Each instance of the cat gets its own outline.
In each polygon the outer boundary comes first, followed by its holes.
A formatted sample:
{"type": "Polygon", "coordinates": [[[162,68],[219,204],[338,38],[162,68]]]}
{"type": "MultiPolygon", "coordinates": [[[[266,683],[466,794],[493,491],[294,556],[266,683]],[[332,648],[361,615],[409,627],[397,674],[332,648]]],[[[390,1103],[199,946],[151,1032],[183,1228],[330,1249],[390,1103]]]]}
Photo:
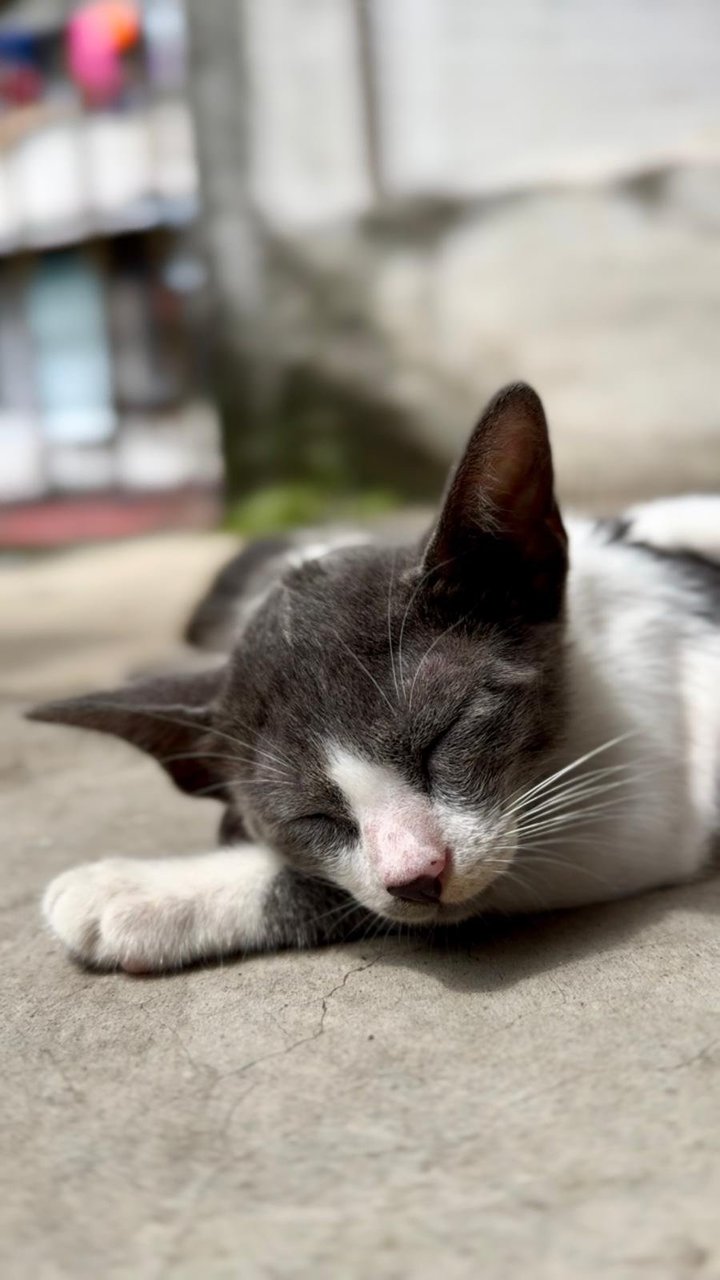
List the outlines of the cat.
{"type": "Polygon", "coordinates": [[[226,661],[200,672],[157,677],[114,690],[39,706],[30,717],[116,734],[153,756],[183,791],[224,803],[219,852],[142,861],[112,858],[67,871],[52,882],[44,898],[45,919],[73,956],[91,966],[149,973],[230,954],[348,940],[375,926],[435,929],[493,913],[579,906],[692,879],[707,867],[717,829],[720,759],[720,498],[670,500],[606,521],[562,520],[556,500],[548,428],[540,399],[526,384],[514,384],[499,393],[482,414],[446,490],[437,521],[422,541],[390,545],[364,534],[323,543],[271,541],[241,554],[220,576],[189,624],[194,643],[230,650],[226,661]]]}

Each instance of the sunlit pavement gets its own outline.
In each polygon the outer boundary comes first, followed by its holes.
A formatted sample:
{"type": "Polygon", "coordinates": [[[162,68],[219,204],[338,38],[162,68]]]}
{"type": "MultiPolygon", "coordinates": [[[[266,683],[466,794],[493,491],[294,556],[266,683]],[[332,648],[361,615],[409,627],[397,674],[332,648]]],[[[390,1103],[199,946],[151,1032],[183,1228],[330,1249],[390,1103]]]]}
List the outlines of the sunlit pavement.
{"type": "Polygon", "coordinates": [[[0,1259],[12,1277],[281,1277],[461,1277],[711,1277],[720,1273],[719,1171],[713,1132],[718,1120],[718,882],[703,884],[612,907],[509,925],[456,952],[387,939],[315,953],[255,958],[153,980],[85,973],[69,962],[41,925],[37,900],[48,879],[73,863],[109,854],[145,856],[202,849],[213,840],[218,807],[175,793],[156,767],[119,742],[21,720],[21,709],[33,698],[110,683],[175,651],[177,628],[200,588],[231,547],[230,539],[185,533],[0,566],[0,754],[2,971],[0,1259]]]}

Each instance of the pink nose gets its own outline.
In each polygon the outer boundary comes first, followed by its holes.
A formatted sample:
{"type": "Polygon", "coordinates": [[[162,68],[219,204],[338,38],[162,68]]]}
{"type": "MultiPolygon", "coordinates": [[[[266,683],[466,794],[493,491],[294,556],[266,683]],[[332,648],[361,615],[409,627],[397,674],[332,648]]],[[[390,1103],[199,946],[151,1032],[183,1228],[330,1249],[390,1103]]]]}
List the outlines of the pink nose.
{"type": "Polygon", "coordinates": [[[416,902],[436,902],[440,900],[442,892],[442,876],[447,864],[449,851],[428,850],[425,856],[408,858],[402,867],[396,866],[393,873],[385,875],[384,880],[387,892],[401,900],[416,902]]]}

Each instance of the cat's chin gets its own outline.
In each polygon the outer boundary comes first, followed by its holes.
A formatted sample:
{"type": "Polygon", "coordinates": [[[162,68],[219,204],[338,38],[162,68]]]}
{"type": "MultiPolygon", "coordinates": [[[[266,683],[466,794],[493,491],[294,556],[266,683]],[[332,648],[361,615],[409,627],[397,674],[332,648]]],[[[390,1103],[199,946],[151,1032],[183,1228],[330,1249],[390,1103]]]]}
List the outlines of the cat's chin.
{"type": "Polygon", "coordinates": [[[421,927],[431,925],[448,925],[457,924],[472,917],[482,911],[483,899],[487,891],[483,890],[462,901],[442,902],[426,906],[418,904],[408,903],[389,911],[385,910],[382,914],[387,918],[399,924],[421,927]]]}

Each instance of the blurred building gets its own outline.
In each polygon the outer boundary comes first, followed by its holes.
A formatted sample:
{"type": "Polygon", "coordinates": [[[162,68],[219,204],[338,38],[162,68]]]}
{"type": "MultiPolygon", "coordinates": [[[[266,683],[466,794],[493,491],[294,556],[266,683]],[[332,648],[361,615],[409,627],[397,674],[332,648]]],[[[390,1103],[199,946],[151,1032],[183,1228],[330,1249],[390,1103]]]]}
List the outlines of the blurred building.
{"type": "Polygon", "coordinates": [[[236,365],[264,328],[265,387],[276,386],[279,462],[297,452],[299,433],[307,432],[306,458],[318,433],[341,442],[348,475],[419,493],[452,461],[484,398],[504,381],[525,376],[541,390],[553,422],[562,492],[572,500],[603,505],[667,490],[720,487],[720,422],[716,342],[720,321],[720,7],[715,0],[572,0],[312,0],[214,0],[188,8],[198,58],[195,90],[209,203],[207,212],[226,327],[237,336],[236,365]]]}
{"type": "Polygon", "coordinates": [[[0,539],[33,543],[138,528],[207,514],[206,492],[217,480],[219,465],[215,420],[203,399],[201,326],[204,267],[196,243],[198,183],[191,115],[186,101],[187,67],[184,16],[178,0],[147,0],[143,3],[77,4],[62,0],[19,0],[0,11],[0,504],[0,539]]]}
{"type": "Polygon", "coordinates": [[[214,417],[201,393],[206,383],[218,408],[229,494],[300,481],[326,493],[388,490],[403,499],[434,494],[485,398],[506,380],[528,378],[544,396],[553,426],[561,491],[572,502],[607,506],[669,490],[720,488],[720,403],[715,336],[720,326],[720,7],[715,0],[503,0],[152,0],[81,4],[58,0],[20,0],[0,7],[0,500],[40,538],[39,502],[92,511],[88,531],[137,523],[204,515],[220,470],[214,417]],[[114,35],[99,50],[81,19],[104,11],[114,35]]]}

